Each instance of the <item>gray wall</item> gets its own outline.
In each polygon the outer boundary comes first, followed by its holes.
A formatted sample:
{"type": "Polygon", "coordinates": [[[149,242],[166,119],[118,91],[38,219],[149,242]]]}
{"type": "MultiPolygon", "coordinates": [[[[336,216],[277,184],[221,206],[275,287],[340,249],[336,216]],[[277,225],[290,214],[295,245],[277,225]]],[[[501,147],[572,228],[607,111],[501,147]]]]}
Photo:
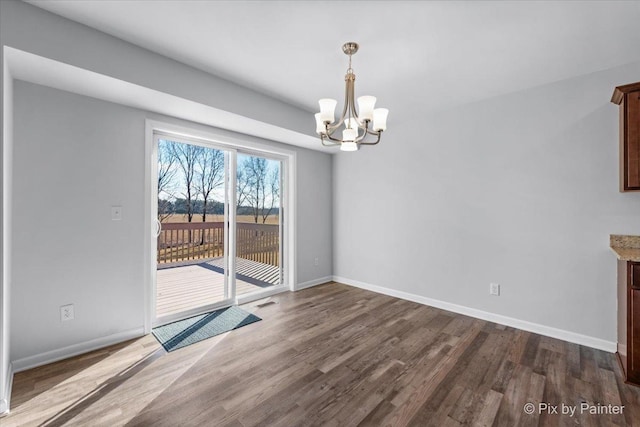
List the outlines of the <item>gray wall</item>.
{"type": "MultiPolygon", "coordinates": [[[[98,338],[142,327],[144,323],[144,184],[145,118],[167,121],[200,130],[204,127],[106,102],[15,80],[14,108],[15,122],[14,185],[14,265],[11,301],[11,360],[16,360],[98,338]],[[76,320],[62,324],[59,319],[59,306],[74,303],[76,320]],[[123,205],[123,221],[110,221],[111,205],[123,205]]],[[[298,283],[331,276],[331,158],[328,154],[287,146],[297,152],[298,229],[297,264],[298,283]],[[314,267],[315,256],[323,261],[314,267]]]]}
{"type": "Polygon", "coordinates": [[[608,246],[609,233],[640,234],[640,194],[618,193],[618,108],[609,102],[614,86],[640,80],[640,63],[618,68],[484,101],[429,117],[390,116],[388,130],[379,146],[356,153],[339,153],[334,160],[334,272],[337,276],[610,341],[615,341],[616,313],[616,261],[608,246]],[[491,281],[502,285],[502,296],[493,298],[488,292],[491,281]]]}
{"type": "Polygon", "coordinates": [[[143,326],[144,218],[144,113],[116,105],[15,80],[14,86],[14,244],[11,307],[10,349],[12,361],[143,326]],[[60,323],[59,306],[71,303],[75,305],[76,321],[60,323]],[[111,205],[123,205],[123,221],[110,221],[111,205]]]}
{"type": "MultiPolygon", "coordinates": [[[[14,140],[6,135],[12,124],[4,122],[12,113],[12,101],[3,87],[2,99],[4,164],[21,164],[16,170],[16,197],[10,197],[12,172],[3,168],[3,254],[2,311],[0,317],[0,412],[7,395],[7,372],[10,354],[13,359],[115,333],[142,324],[142,262],[142,243],[134,243],[142,226],[141,218],[143,182],[131,181],[143,178],[142,143],[145,116],[158,118],[142,112],[42,88],[37,90],[22,84],[22,98],[16,100],[22,110],[39,117],[48,128],[32,122],[25,129],[26,117],[15,117],[21,124],[20,140],[33,150],[38,167],[25,163],[25,147],[19,147],[15,162],[7,156],[14,140]],[[40,209],[36,196],[47,202],[53,197],[46,185],[72,183],[78,173],[87,171],[95,175],[72,185],[73,192],[83,201],[81,225],[72,223],[75,198],[51,206],[52,218],[44,219],[33,212],[7,225],[12,200],[20,205],[14,211],[19,214],[35,205],[40,209]],[[94,323],[71,322],[62,327],[51,307],[62,301],[80,301],[77,316],[92,311],[102,319],[94,323]],[[119,226],[109,222],[105,205],[123,204],[125,219],[119,226]],[[87,238],[101,238],[105,249],[123,253],[92,253],[86,250],[87,238]],[[42,221],[36,225],[40,248],[27,248],[36,233],[29,234],[23,227],[28,219],[42,221]],[[21,260],[9,263],[9,236],[14,229],[21,240],[14,250],[21,260]],[[30,97],[36,92],[44,97],[43,102],[50,107],[54,98],[66,107],[46,110],[30,97]],[[34,327],[36,319],[55,319],[54,324],[40,323],[40,332],[34,327]],[[17,284],[12,283],[9,272],[15,263],[17,284]],[[73,245],[67,247],[58,239],[64,235],[73,245]],[[97,121],[97,111],[108,117],[97,121]],[[9,331],[9,314],[15,319],[9,331]],[[7,307],[10,290],[12,307],[7,307]],[[87,120],[78,125],[76,117],[87,120]],[[10,348],[9,335],[15,348],[10,348]]],[[[17,0],[1,0],[0,5],[0,45],[11,47],[274,125],[305,132],[313,125],[310,114],[290,105],[151,52],[17,0]]],[[[298,283],[331,275],[331,160],[329,156],[300,149],[298,153],[298,192],[313,192],[315,199],[306,199],[298,207],[298,245],[308,249],[299,253],[298,283]],[[308,261],[316,257],[323,260],[318,268],[308,261]]],[[[0,55],[0,72],[5,76],[5,57],[0,55]]]]}

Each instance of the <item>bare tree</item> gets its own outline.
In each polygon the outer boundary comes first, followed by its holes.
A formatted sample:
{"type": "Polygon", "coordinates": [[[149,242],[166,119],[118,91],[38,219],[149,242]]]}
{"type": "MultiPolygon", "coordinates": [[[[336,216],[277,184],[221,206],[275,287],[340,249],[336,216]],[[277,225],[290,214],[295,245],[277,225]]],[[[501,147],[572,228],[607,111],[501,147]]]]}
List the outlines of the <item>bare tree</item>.
{"type": "Polygon", "coordinates": [[[237,166],[236,181],[236,190],[237,208],[237,212],[246,203],[247,199],[247,194],[250,188],[249,184],[249,180],[247,178],[247,174],[244,173],[242,165],[237,166]]]}
{"type": "Polygon", "coordinates": [[[270,171],[268,160],[264,158],[251,156],[246,158],[238,169],[237,180],[238,207],[248,205],[256,224],[260,218],[264,224],[271,214],[279,200],[279,173],[278,169],[270,171]]]}
{"type": "Polygon", "coordinates": [[[194,202],[197,196],[196,179],[196,169],[198,160],[204,148],[195,145],[180,143],[173,143],[171,151],[174,157],[176,163],[179,169],[182,173],[182,177],[184,181],[183,194],[186,205],[186,213],[188,222],[192,222],[194,214],[194,202]]]}
{"type": "Polygon", "coordinates": [[[158,147],[158,184],[157,188],[158,194],[158,211],[157,209],[158,220],[162,222],[168,218],[172,213],[172,204],[170,199],[174,197],[173,193],[175,190],[175,180],[176,171],[172,145],[176,143],[169,141],[160,140],[158,147]],[[165,198],[161,199],[160,197],[164,192],[165,198]]]}
{"type": "Polygon", "coordinates": [[[263,200],[262,207],[262,214],[263,224],[264,224],[276,205],[279,204],[279,197],[280,181],[279,168],[275,168],[277,169],[273,169],[268,178],[268,184],[270,189],[270,193],[268,197],[263,200]],[[269,204],[269,209],[266,208],[267,203],[269,204]]]}
{"type": "Polygon", "coordinates": [[[224,184],[224,169],[225,165],[224,158],[224,154],[222,151],[208,148],[204,148],[197,157],[196,162],[196,188],[203,200],[202,222],[206,222],[207,209],[208,203],[212,196],[214,190],[224,184]]]}

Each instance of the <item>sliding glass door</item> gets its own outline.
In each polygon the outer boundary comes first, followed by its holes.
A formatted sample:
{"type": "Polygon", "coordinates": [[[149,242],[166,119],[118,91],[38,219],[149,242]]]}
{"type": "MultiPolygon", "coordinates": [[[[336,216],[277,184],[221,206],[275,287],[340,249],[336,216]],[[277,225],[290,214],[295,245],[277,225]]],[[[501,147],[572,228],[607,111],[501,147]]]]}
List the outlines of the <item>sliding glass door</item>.
{"type": "Polygon", "coordinates": [[[283,174],[285,163],[282,158],[266,157],[260,153],[238,151],[234,148],[202,140],[155,133],[152,158],[152,193],[156,195],[152,212],[156,226],[152,246],[152,257],[155,261],[152,297],[152,324],[158,325],[207,311],[260,298],[283,288],[283,227],[284,209],[283,174]]]}
{"type": "Polygon", "coordinates": [[[230,152],[219,148],[159,135],[156,140],[157,148],[157,198],[156,221],[157,227],[156,319],[169,319],[203,311],[212,307],[228,304],[232,299],[227,271],[229,235],[228,212],[229,164],[230,152]]]}
{"type": "Polygon", "coordinates": [[[258,294],[282,284],[281,255],[281,213],[282,161],[253,154],[238,153],[236,175],[236,243],[235,274],[237,295],[258,294]]]}

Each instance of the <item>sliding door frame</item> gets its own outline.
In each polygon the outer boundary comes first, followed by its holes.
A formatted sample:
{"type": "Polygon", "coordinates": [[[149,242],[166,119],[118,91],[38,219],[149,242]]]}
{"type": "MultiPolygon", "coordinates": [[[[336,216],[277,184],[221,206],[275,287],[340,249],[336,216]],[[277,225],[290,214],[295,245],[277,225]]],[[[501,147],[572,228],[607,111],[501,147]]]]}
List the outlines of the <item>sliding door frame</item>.
{"type": "MultiPolygon", "coordinates": [[[[266,153],[252,149],[238,148],[237,154],[262,157],[268,160],[277,161],[280,163],[280,192],[281,194],[279,204],[279,232],[280,284],[268,287],[264,290],[260,290],[236,296],[236,304],[242,304],[273,295],[289,289],[294,290],[286,285],[290,282],[286,277],[288,273],[286,267],[282,268],[286,263],[287,256],[286,253],[288,245],[285,245],[286,239],[286,227],[283,220],[285,214],[285,210],[289,203],[289,193],[287,190],[287,185],[283,185],[290,172],[288,166],[287,157],[279,154],[271,153],[266,153]]],[[[238,254],[234,252],[236,259],[238,254]]]]}
{"type": "MultiPolygon", "coordinates": [[[[296,152],[268,144],[262,139],[248,135],[243,135],[220,129],[202,130],[202,126],[186,127],[156,120],[147,119],[145,123],[145,208],[144,235],[145,266],[144,279],[144,328],[146,333],[150,333],[156,322],[155,305],[156,279],[157,260],[155,258],[157,251],[157,242],[154,231],[155,217],[157,210],[157,179],[153,179],[157,174],[157,146],[154,135],[159,134],[175,140],[223,150],[228,153],[229,163],[226,171],[228,186],[226,193],[227,200],[226,219],[228,232],[224,233],[226,240],[231,232],[236,233],[236,208],[235,204],[237,151],[247,154],[260,155],[281,161],[283,189],[281,197],[281,205],[286,209],[281,233],[282,263],[282,283],[257,295],[253,293],[243,297],[225,300],[224,303],[242,304],[256,298],[261,298],[287,290],[294,291],[297,279],[296,272],[296,249],[295,198],[296,152]]],[[[229,295],[235,296],[235,258],[227,263],[226,273],[229,278],[227,285],[229,295]]],[[[235,239],[230,239],[227,246],[230,254],[236,255],[235,239]]],[[[187,315],[199,314],[195,312],[187,315]]]]}
{"type": "MultiPolygon", "coordinates": [[[[228,239],[235,228],[235,205],[229,201],[235,200],[235,176],[229,172],[235,164],[234,160],[237,155],[233,148],[223,147],[212,142],[205,142],[187,137],[165,132],[154,131],[152,153],[151,159],[152,163],[151,178],[157,177],[157,167],[159,143],[162,139],[167,141],[221,151],[224,155],[224,164],[225,178],[223,231],[224,237],[224,254],[223,258],[224,272],[224,296],[222,300],[158,318],[156,311],[157,305],[157,283],[156,276],[151,276],[152,322],[152,327],[165,324],[202,313],[230,306],[235,303],[235,258],[229,256],[231,247],[235,244],[234,239],[228,239]]],[[[152,217],[156,218],[157,212],[157,197],[154,197],[151,206],[152,217]]],[[[151,254],[157,254],[157,239],[152,235],[151,244],[151,254]]],[[[152,194],[157,194],[157,179],[152,179],[152,194]]],[[[157,261],[154,268],[157,272],[157,261]]]]}

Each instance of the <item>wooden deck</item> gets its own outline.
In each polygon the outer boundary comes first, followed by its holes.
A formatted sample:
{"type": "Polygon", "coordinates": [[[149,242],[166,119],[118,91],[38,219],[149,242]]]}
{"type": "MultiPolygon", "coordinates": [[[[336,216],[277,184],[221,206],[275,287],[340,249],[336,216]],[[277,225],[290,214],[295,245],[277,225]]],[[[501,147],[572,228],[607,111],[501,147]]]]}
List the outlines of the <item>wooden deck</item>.
{"type": "MultiPolygon", "coordinates": [[[[224,258],[218,258],[197,264],[157,270],[157,283],[156,314],[158,318],[195,308],[216,303],[224,300],[224,279],[223,270],[224,258]]],[[[279,267],[253,261],[237,258],[236,263],[236,286],[238,295],[253,292],[279,283],[279,267]]]]}

